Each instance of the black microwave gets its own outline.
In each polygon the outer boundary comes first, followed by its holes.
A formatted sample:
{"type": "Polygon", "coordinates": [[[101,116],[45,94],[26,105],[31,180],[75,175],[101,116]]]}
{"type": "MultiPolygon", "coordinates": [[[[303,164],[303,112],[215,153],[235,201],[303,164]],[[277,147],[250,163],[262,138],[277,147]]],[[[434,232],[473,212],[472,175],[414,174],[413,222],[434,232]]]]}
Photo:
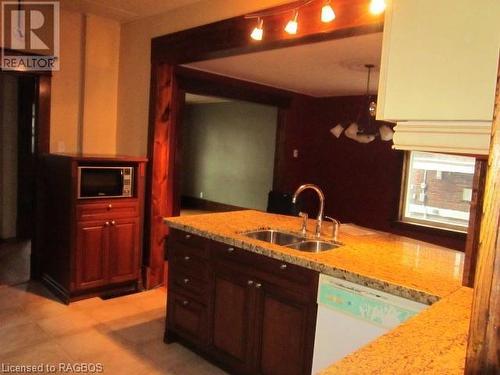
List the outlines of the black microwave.
{"type": "Polygon", "coordinates": [[[128,167],[92,166],[80,166],[78,169],[78,199],[105,198],[133,197],[134,167],[128,167]]]}

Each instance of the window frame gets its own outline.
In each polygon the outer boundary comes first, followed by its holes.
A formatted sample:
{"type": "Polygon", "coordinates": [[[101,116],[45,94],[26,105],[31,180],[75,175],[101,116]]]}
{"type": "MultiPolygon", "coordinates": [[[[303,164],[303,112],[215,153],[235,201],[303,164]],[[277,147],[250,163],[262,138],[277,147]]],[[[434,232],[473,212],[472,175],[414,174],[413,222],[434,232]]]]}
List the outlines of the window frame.
{"type": "MultiPolygon", "coordinates": [[[[409,225],[413,225],[417,226],[458,233],[467,234],[468,230],[468,226],[465,227],[448,223],[439,223],[428,220],[425,220],[409,217],[405,215],[405,211],[408,197],[408,183],[411,159],[411,153],[414,151],[408,150],[404,152],[404,156],[402,174],[401,189],[399,205],[399,211],[398,218],[399,222],[409,225]]],[[[428,152],[432,154],[437,152],[428,152]]]]}

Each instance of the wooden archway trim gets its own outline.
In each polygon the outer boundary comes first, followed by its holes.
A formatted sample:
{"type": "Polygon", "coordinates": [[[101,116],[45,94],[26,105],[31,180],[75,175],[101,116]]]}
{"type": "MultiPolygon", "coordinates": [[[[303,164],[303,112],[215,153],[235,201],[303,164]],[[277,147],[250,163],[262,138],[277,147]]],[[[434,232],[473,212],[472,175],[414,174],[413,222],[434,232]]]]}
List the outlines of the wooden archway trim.
{"type": "Polygon", "coordinates": [[[148,167],[144,240],[144,284],[148,289],[164,283],[165,266],[164,251],[167,230],[163,222],[163,217],[173,215],[178,212],[180,190],[178,185],[180,170],[179,156],[180,152],[180,116],[184,98],[183,92],[177,83],[175,74],[177,65],[212,58],[273,49],[383,31],[383,15],[374,16],[369,13],[369,0],[336,0],[335,7],[337,18],[333,23],[323,24],[319,18],[322,2],[316,1],[301,9],[300,18],[301,22],[299,32],[293,36],[286,34],[283,28],[290,15],[284,14],[265,18],[265,39],[257,43],[248,37],[256,22],[241,16],[152,39],[151,51],[151,76],[148,151],[148,167]]]}

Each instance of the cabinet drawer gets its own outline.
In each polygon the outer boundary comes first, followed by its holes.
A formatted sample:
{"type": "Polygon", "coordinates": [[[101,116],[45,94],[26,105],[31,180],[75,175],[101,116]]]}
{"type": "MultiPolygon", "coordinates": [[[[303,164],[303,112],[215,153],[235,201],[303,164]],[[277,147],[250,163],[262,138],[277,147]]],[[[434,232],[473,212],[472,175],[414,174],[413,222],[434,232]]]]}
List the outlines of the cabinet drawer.
{"type": "Polygon", "coordinates": [[[169,288],[175,291],[189,296],[198,302],[204,304],[207,302],[208,292],[208,285],[206,280],[202,280],[192,275],[181,268],[175,265],[169,269],[169,288]]]}
{"type": "Polygon", "coordinates": [[[199,343],[206,343],[208,335],[208,327],[207,308],[190,298],[174,292],[169,292],[168,299],[168,310],[167,314],[168,328],[173,330],[177,333],[199,343]]]}
{"type": "Polygon", "coordinates": [[[183,258],[187,256],[191,258],[196,258],[202,261],[206,261],[208,258],[208,246],[199,247],[195,247],[179,241],[169,238],[166,251],[167,253],[167,259],[177,258],[181,257],[183,258]]]}
{"type": "Polygon", "coordinates": [[[281,279],[285,279],[294,283],[313,287],[317,282],[318,273],[300,266],[295,265],[241,249],[221,243],[213,241],[211,245],[212,255],[215,258],[239,263],[246,266],[252,267],[253,270],[259,272],[261,277],[268,277],[281,279]]]}
{"type": "Polygon", "coordinates": [[[192,234],[182,231],[174,229],[170,229],[168,243],[170,245],[180,244],[184,246],[185,251],[190,251],[190,255],[199,257],[208,258],[208,245],[210,240],[197,235],[192,234]]]}
{"type": "Polygon", "coordinates": [[[108,201],[96,203],[81,203],[77,205],[77,220],[82,221],[88,220],[111,219],[116,218],[135,217],[139,217],[139,206],[137,200],[125,201],[127,202],[108,201]]]}
{"type": "Polygon", "coordinates": [[[178,252],[173,257],[169,257],[169,261],[171,265],[172,271],[178,270],[187,276],[194,277],[203,281],[208,280],[209,267],[208,262],[200,258],[189,255],[185,255],[178,252]]]}

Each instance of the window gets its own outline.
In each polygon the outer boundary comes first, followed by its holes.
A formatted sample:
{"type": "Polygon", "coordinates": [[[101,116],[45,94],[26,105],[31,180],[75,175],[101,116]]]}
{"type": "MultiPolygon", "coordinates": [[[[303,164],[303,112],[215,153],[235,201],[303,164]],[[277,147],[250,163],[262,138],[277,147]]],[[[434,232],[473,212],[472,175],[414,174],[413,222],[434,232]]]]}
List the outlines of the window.
{"type": "Polygon", "coordinates": [[[475,158],[443,154],[419,152],[408,152],[406,159],[406,165],[403,186],[403,200],[401,216],[402,221],[412,223],[466,232],[468,226],[475,162],[475,158]]]}

